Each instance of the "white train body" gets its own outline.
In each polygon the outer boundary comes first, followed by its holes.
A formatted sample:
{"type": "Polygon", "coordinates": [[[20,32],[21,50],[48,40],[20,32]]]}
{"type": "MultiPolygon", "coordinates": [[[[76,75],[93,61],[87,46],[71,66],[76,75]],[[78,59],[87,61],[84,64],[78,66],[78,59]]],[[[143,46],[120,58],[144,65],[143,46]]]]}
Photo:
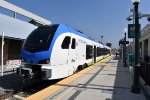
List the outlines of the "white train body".
{"type": "MultiPolygon", "coordinates": [[[[33,36],[32,35],[27,38],[25,42],[23,47],[21,56],[23,62],[21,66],[21,70],[23,75],[36,76],[43,78],[41,79],[50,80],[64,78],[69,76],[86,66],[94,63],[104,55],[108,54],[110,50],[110,48],[106,48],[101,44],[90,39],[83,34],[65,25],[61,24],[59,24],[55,29],[54,33],[48,33],[54,35],[51,35],[51,39],[47,38],[48,41],[50,40],[50,43],[48,43],[47,47],[45,47],[41,44],[46,40],[41,40],[44,38],[43,37],[36,39],[36,36],[40,36],[35,34],[34,38],[29,38],[33,36]],[[32,46],[26,44],[32,44],[32,42],[42,45],[41,48],[32,48],[32,46]],[[41,50],[42,46],[48,49],[42,49],[41,50]],[[30,39],[34,39],[32,40],[30,42],[30,39]]],[[[43,27],[50,28],[54,26],[42,26],[43,29],[43,27]]],[[[34,32],[30,33],[34,35],[34,32]]]]}

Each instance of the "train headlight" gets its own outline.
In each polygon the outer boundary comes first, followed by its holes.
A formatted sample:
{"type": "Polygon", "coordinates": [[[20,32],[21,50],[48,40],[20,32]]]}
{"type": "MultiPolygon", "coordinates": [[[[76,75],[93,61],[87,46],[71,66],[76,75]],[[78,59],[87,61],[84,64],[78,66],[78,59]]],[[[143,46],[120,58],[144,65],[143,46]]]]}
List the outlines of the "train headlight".
{"type": "Polygon", "coordinates": [[[47,58],[46,63],[49,64],[50,62],[49,58],[48,60],[47,58]]]}
{"type": "Polygon", "coordinates": [[[21,61],[22,64],[26,63],[26,60],[22,58],[21,61]]]}
{"type": "Polygon", "coordinates": [[[48,59],[43,59],[45,60],[41,60],[37,63],[40,64],[50,64],[50,60],[48,59]]]}

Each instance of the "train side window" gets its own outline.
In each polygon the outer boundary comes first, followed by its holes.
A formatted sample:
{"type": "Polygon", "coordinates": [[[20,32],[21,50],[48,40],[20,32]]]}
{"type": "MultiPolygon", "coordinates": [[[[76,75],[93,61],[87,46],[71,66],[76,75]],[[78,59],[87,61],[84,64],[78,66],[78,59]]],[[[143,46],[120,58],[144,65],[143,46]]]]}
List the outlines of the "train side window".
{"type": "Polygon", "coordinates": [[[64,49],[69,49],[69,46],[71,37],[67,36],[66,36],[63,41],[61,46],[63,50],[64,49]]]}
{"type": "Polygon", "coordinates": [[[86,45],[86,59],[91,59],[92,57],[92,52],[93,46],[91,45],[86,45]]]}
{"type": "Polygon", "coordinates": [[[74,49],[75,49],[76,45],[76,41],[73,37],[72,42],[71,48],[74,49]]]}
{"type": "Polygon", "coordinates": [[[97,47],[97,57],[101,56],[101,52],[102,52],[100,48],[101,47],[97,47]]]}

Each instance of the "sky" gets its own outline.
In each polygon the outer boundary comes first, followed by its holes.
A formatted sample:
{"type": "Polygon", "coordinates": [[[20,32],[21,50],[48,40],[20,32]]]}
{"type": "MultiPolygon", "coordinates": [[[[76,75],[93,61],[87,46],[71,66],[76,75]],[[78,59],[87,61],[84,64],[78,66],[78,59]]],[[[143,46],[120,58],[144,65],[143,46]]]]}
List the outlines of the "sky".
{"type": "MultiPolygon", "coordinates": [[[[108,42],[112,43],[112,48],[118,48],[118,44],[119,40],[123,37],[124,29],[129,24],[133,23],[126,20],[126,18],[130,15],[132,15],[132,12],[129,12],[129,8],[133,8],[133,4],[132,4],[131,0],[6,0],[9,2],[22,8],[40,16],[52,22],[52,24],[60,24],[60,23],[68,25],[75,29],[82,31],[84,34],[104,43],[108,42]],[[102,40],[101,36],[104,36],[102,40]]],[[[143,13],[150,14],[150,9],[149,4],[150,6],[150,1],[148,0],[141,0],[139,6],[139,11],[143,13]]],[[[150,23],[145,19],[147,18],[144,18],[140,20],[140,21],[142,28],[147,24],[150,23]]],[[[2,12],[4,11],[0,10],[0,14],[2,12]]],[[[129,40],[132,41],[132,39],[129,40]]]]}

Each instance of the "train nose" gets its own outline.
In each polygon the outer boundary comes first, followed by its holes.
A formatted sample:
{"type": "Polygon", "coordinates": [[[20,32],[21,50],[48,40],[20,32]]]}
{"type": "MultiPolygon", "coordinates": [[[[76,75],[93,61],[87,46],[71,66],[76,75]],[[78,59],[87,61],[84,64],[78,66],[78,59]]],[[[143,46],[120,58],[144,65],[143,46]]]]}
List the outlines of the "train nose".
{"type": "Polygon", "coordinates": [[[36,56],[33,52],[32,54],[29,54],[29,58],[28,63],[31,64],[37,64],[36,60],[36,56]]]}

